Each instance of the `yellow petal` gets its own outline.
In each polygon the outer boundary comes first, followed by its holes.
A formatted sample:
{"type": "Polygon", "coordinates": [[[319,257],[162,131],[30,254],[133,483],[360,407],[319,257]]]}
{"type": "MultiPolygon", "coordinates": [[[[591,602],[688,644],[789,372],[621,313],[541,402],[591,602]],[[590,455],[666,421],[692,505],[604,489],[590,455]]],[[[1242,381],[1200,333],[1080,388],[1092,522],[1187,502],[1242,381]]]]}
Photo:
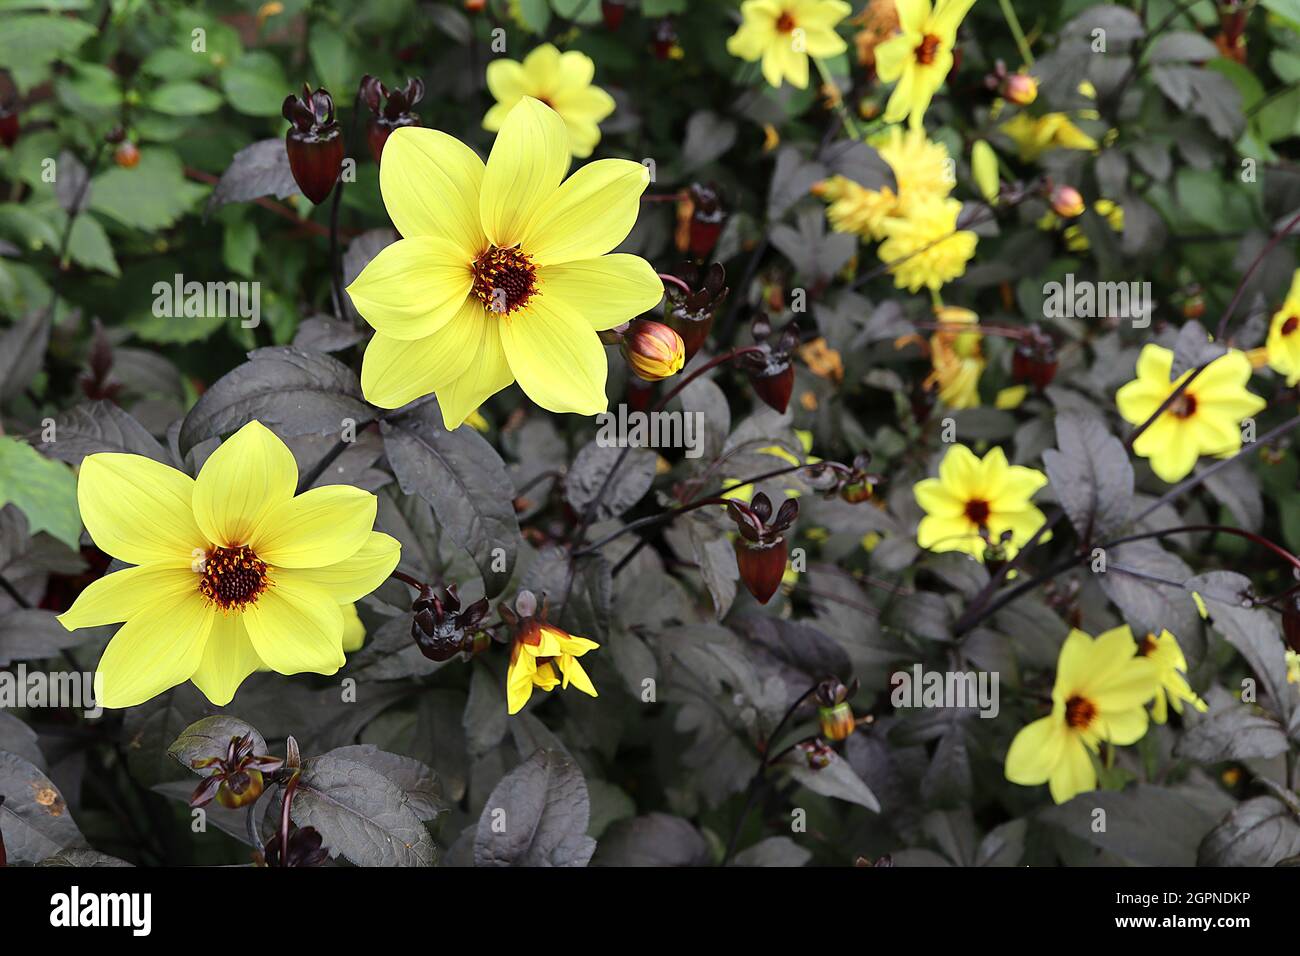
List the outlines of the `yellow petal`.
{"type": "Polygon", "coordinates": [[[500,331],[500,320],[481,322],[478,342],[469,352],[473,356],[465,373],[447,385],[435,389],[446,427],[451,431],[460,425],[489,397],[512,383],[514,378],[503,349],[500,331]]]}
{"type": "Polygon", "coordinates": [[[163,563],[188,566],[196,548],[202,550],[207,543],[194,518],[192,504],[195,481],[179,471],[143,456],[114,453],[99,453],[85,457],[80,469],[77,492],[82,520],[97,546],[110,555],[131,564],[163,563]]]}
{"type": "Polygon", "coordinates": [[[571,684],[580,691],[592,697],[599,696],[589,677],[576,657],[566,655],[557,659],[563,676],[563,686],[566,690],[571,684]]]}
{"type": "Polygon", "coordinates": [[[286,445],[272,432],[257,420],[248,423],[219,447],[205,462],[195,483],[193,505],[198,525],[211,543],[224,547],[232,547],[248,544],[262,519],[270,510],[287,502],[293,495],[298,479],[296,462],[286,445]]]}
{"type": "MultiPolygon", "coordinates": [[[[1149,722],[1146,712],[1141,706],[1118,711],[1103,711],[1099,716],[1097,730],[1106,740],[1115,745],[1128,745],[1134,743],[1146,734],[1149,722]]],[[[1164,700],[1162,691],[1159,699],[1164,700]]]]}
{"type": "Polygon", "coordinates": [[[364,642],[366,632],[365,627],[359,616],[355,604],[349,603],[340,605],[344,623],[342,646],[345,653],[351,653],[360,649],[364,642]]]}
{"type": "Polygon", "coordinates": [[[624,254],[610,254],[596,258],[543,267],[538,274],[540,292],[542,296],[560,300],[571,310],[583,316],[595,331],[611,329],[656,307],[663,297],[663,283],[650,264],[639,256],[624,254]]]}
{"type": "Polygon", "coordinates": [[[154,565],[129,568],[106,575],[91,583],[76,599],[72,606],[57,618],[68,630],[127,621],[158,604],[168,603],[192,592],[197,594],[199,575],[187,567],[167,567],[154,565]]]}
{"type": "Polygon", "coordinates": [[[484,175],[480,199],[480,217],[483,231],[491,242],[500,248],[518,246],[526,227],[537,211],[559,186],[571,162],[567,130],[560,116],[536,99],[525,97],[512,109],[495,141],[484,175]]]}
{"type": "Polygon", "coordinates": [[[577,312],[541,295],[526,308],[500,321],[501,339],[512,373],[531,400],[549,411],[594,415],[606,409],[608,404],[605,392],[607,365],[604,349],[597,334],[577,312]]]}
{"type": "Polygon", "coordinates": [[[403,237],[438,236],[449,241],[470,261],[483,250],[485,239],[480,223],[479,200],[485,165],[472,149],[446,133],[419,127],[402,127],[393,131],[386,142],[380,172],[380,184],[385,206],[395,226],[403,237]]]}
{"type": "Polygon", "coordinates": [[[419,237],[397,241],[382,249],[346,290],[357,310],[376,331],[394,339],[413,340],[429,336],[447,325],[464,306],[473,284],[472,260],[447,240],[434,237],[419,237]]]}
{"type": "Polygon", "coordinates": [[[249,638],[241,614],[214,614],[214,625],[205,646],[201,661],[190,679],[214,705],[224,706],[232,700],[238,688],[249,675],[263,666],[249,638]]]}
{"type": "Polygon", "coordinates": [[[321,568],[350,558],[366,544],[372,530],[377,510],[377,498],[371,493],[350,485],[328,485],[310,489],[269,511],[257,529],[250,544],[261,559],[278,568],[321,568]]]}
{"type": "Polygon", "coordinates": [[[397,408],[449,384],[466,373],[474,359],[488,319],[481,304],[475,298],[466,298],[456,315],[440,329],[430,335],[411,341],[394,338],[377,332],[367,346],[363,359],[361,382],[364,395],[369,402],[383,408],[397,408]]]}
{"type": "Polygon", "coordinates": [[[190,678],[198,667],[216,615],[205,604],[196,591],[153,606],[149,612],[134,617],[122,626],[110,641],[99,663],[96,676],[96,701],[102,706],[115,709],[135,706],[190,678]]]}
{"type": "Polygon", "coordinates": [[[965,501],[957,497],[937,478],[927,478],[917,483],[913,488],[914,496],[917,502],[928,514],[940,517],[955,518],[964,515],[965,501]]]}
{"type": "Polygon", "coordinates": [[[396,567],[400,559],[400,543],[389,535],[379,532],[371,532],[360,549],[349,558],[329,566],[306,568],[294,572],[296,577],[319,585],[341,604],[348,605],[373,591],[382,584],[396,567]]]}
{"type": "Polygon", "coordinates": [[[272,585],[242,612],[243,620],[254,649],[261,660],[274,671],[285,675],[305,672],[332,674],[346,662],[342,648],[343,616],[337,602],[320,586],[297,577],[293,571],[277,570],[272,580],[272,585]]]}
{"type": "Polygon", "coordinates": [[[530,699],[533,687],[533,677],[536,671],[536,659],[530,655],[516,652],[508,669],[507,680],[507,694],[508,714],[517,714],[530,699]]]}
{"type": "Polygon", "coordinates": [[[1067,740],[1064,721],[1056,715],[1049,715],[1033,722],[1021,729],[1013,740],[1006,757],[1005,772],[1006,779],[1014,783],[1027,786],[1039,785],[1046,782],[1060,759],[1067,740]]]}
{"type": "Polygon", "coordinates": [[[593,162],[581,168],[542,202],[520,238],[524,251],[540,266],[599,257],[610,251],[626,237],[636,223],[641,196],[649,182],[649,171],[641,164],[619,159],[606,159],[593,162]]]}
{"type": "MultiPolygon", "coordinates": [[[[519,62],[500,56],[488,63],[485,73],[488,89],[500,105],[512,106],[526,93],[528,81],[523,68],[519,62]]],[[[485,123],[485,128],[493,129],[485,123]]]]}
{"type": "Polygon", "coordinates": [[[1069,735],[1062,752],[1062,756],[1049,780],[1049,789],[1055,803],[1063,803],[1080,793],[1095,790],[1097,782],[1095,769],[1088,749],[1076,735],[1069,735]]]}

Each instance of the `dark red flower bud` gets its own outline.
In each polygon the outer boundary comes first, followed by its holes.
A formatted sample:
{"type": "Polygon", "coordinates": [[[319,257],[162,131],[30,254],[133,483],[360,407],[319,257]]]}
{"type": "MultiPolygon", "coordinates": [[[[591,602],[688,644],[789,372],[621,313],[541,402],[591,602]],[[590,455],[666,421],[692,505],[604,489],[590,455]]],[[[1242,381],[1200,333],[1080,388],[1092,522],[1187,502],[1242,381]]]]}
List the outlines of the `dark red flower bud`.
{"type": "Polygon", "coordinates": [[[766,604],[776,592],[783,578],[787,564],[788,550],[785,534],[797,518],[799,508],[797,499],[786,499],[773,518],[771,502],[765,493],[758,492],[748,506],[734,499],[727,502],[727,514],[736,524],[739,534],[735,543],[736,558],[742,581],[757,601],[766,604]]]}
{"type": "Polygon", "coordinates": [[[672,376],[681,370],[685,360],[685,350],[682,338],[675,330],[663,323],[646,319],[639,319],[632,322],[622,340],[621,351],[631,370],[636,376],[647,382],[656,382],[672,376]]]}
{"type": "Polygon", "coordinates": [[[420,125],[420,118],[412,109],[422,99],[425,91],[423,81],[417,78],[409,79],[403,88],[390,90],[375,77],[367,75],[361,80],[360,97],[373,115],[367,126],[367,139],[372,155],[377,163],[381,160],[382,151],[389,135],[395,128],[420,125]]]}
{"type": "Polygon", "coordinates": [[[678,35],[671,17],[664,17],[655,24],[653,35],[653,48],[655,56],[660,60],[669,59],[677,45],[678,35]]]}
{"type": "Polygon", "coordinates": [[[717,242],[726,220],[726,216],[716,185],[695,183],[689,188],[681,206],[686,215],[684,243],[679,241],[679,248],[683,247],[696,257],[702,259],[711,253],[717,242]]]}
{"type": "Polygon", "coordinates": [[[871,458],[870,453],[864,452],[855,456],[852,469],[848,470],[847,474],[842,474],[842,482],[839,486],[838,491],[840,498],[849,504],[858,504],[873,498],[876,486],[884,479],[879,475],[866,472],[871,458]]]}
{"type": "Polygon", "coordinates": [[[19,117],[16,107],[6,107],[0,106],[0,142],[7,148],[11,148],[17,140],[20,130],[19,117]]]}
{"type": "Polygon", "coordinates": [[[1050,336],[1035,325],[1029,328],[1027,332],[1018,342],[1013,352],[1012,361],[1012,374],[1017,381],[1031,383],[1040,391],[1046,388],[1054,378],[1058,367],[1058,362],[1054,342],[1050,336]]]}
{"type": "Polygon", "coordinates": [[[684,291],[674,283],[666,283],[665,323],[681,336],[685,349],[685,361],[689,362],[707,340],[716,316],[729,292],[723,266],[715,262],[702,272],[700,268],[692,264],[684,265],[677,273],[690,291],[684,291]]]}
{"type": "Polygon", "coordinates": [[[742,361],[756,394],[768,405],[780,413],[784,413],[789,403],[794,381],[792,354],[799,344],[799,332],[796,324],[792,321],[778,335],[773,335],[770,324],[765,318],[760,317],[753,322],[752,331],[758,351],[746,353],[742,361]]]}
{"type": "Polygon", "coordinates": [[[301,97],[287,96],[282,108],[282,114],[292,125],[286,133],[286,145],[291,171],[298,186],[308,199],[318,205],[328,197],[341,172],[345,149],[342,132],[335,118],[332,96],[321,88],[313,93],[305,83],[301,97]]]}
{"type": "Polygon", "coordinates": [[[611,31],[617,30],[623,21],[626,11],[626,5],[625,0],[602,0],[601,9],[605,27],[611,31]]]}
{"type": "Polygon", "coordinates": [[[292,826],[289,832],[287,852],[281,852],[281,837],[278,832],[267,842],[264,856],[267,867],[308,867],[321,865],[329,858],[329,851],[322,846],[323,841],[319,832],[312,826],[300,827],[292,826]]]}
{"type": "Polygon", "coordinates": [[[1293,595],[1284,599],[1281,604],[1283,632],[1286,643],[1291,650],[1300,653],[1300,598],[1293,595]]]}
{"type": "Polygon", "coordinates": [[[471,651],[478,625],[486,615],[489,607],[487,599],[481,599],[462,611],[455,585],[448,585],[440,595],[426,585],[411,607],[415,614],[411,630],[412,636],[424,656],[431,660],[441,662],[449,660],[457,654],[471,651]]]}

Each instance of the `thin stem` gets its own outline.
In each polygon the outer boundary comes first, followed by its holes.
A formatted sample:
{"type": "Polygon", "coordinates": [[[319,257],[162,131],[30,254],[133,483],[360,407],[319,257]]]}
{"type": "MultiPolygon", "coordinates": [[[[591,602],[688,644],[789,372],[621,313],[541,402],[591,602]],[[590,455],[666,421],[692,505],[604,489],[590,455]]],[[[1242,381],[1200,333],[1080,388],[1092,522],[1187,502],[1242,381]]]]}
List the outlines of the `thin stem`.
{"type": "Polygon", "coordinates": [[[1247,284],[1250,278],[1266,257],[1279,242],[1300,224],[1300,211],[1291,218],[1283,229],[1271,237],[1269,241],[1256,256],[1246,271],[1238,284],[1233,296],[1219,323],[1216,333],[1216,339],[1222,340],[1228,323],[1244,293],[1247,284]]]}
{"type": "Polygon", "coordinates": [[[572,554],[575,559],[595,552],[605,545],[627,533],[657,524],[669,522],[683,514],[710,505],[726,505],[727,499],[717,497],[704,499],[677,507],[633,521],[592,544],[572,554]]]}
{"type": "Polygon", "coordinates": [[[1018,18],[1009,0],[999,0],[1000,5],[1003,15],[1012,34],[1024,64],[1031,67],[1034,65],[1034,59],[1018,18]]]}
{"type": "Polygon", "coordinates": [[[843,97],[838,85],[830,75],[821,57],[810,57],[817,69],[825,85],[831,87],[834,91],[833,107],[838,115],[848,135],[855,140],[861,140],[861,131],[843,101],[843,97]]]}
{"type": "Polygon", "coordinates": [[[336,183],[330,214],[329,241],[329,250],[331,270],[331,277],[336,316],[340,322],[347,322],[343,287],[341,255],[339,245],[339,214],[344,184],[341,176],[336,183]]]}
{"type": "Polygon", "coordinates": [[[428,585],[421,581],[406,573],[394,570],[389,576],[404,583],[418,591],[423,591],[428,585]]]}
{"type": "Polygon", "coordinates": [[[688,284],[680,278],[671,274],[657,273],[658,277],[665,283],[674,285],[680,289],[685,294],[690,295],[692,290],[688,284]]]}

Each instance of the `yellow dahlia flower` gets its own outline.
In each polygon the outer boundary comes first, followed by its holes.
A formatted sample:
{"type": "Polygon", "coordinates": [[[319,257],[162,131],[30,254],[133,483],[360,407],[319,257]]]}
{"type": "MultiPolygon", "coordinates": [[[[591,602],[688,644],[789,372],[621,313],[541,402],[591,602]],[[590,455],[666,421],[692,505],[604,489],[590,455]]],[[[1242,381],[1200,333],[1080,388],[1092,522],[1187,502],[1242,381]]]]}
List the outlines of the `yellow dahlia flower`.
{"type": "Polygon", "coordinates": [[[1137,645],[1137,654],[1151,661],[1156,667],[1158,688],[1153,702],[1151,717],[1157,724],[1166,724],[1169,705],[1181,715],[1184,702],[1188,702],[1198,711],[1205,712],[1209,707],[1191,688],[1186,678],[1188,667],[1186,659],[1175,637],[1167,630],[1162,630],[1159,636],[1148,634],[1137,645]]]}
{"type": "Polygon", "coordinates": [[[595,642],[571,635],[549,624],[535,622],[517,637],[513,646],[507,677],[507,692],[508,714],[517,714],[530,699],[534,686],[548,692],[559,683],[566,689],[571,685],[593,698],[599,695],[577,658],[600,646],[595,642]]]}
{"type": "Polygon", "coordinates": [[[998,128],[1014,142],[1022,161],[1033,162],[1044,152],[1051,149],[1097,150],[1097,141],[1077,127],[1066,114],[1058,112],[1035,117],[1021,111],[998,128]]]}
{"type": "MultiPolygon", "coordinates": [[[[1233,350],[1215,359],[1134,443],[1133,452],[1148,459],[1155,474],[1168,483],[1179,481],[1191,472],[1201,454],[1227,458],[1241,449],[1242,439],[1239,423],[1264,409],[1266,402],[1246,389],[1252,366],[1243,352],[1233,350]]],[[[1120,415],[1135,426],[1145,422],[1191,372],[1186,372],[1175,381],[1170,380],[1174,352],[1152,343],[1144,347],[1137,362],[1137,377],[1120,388],[1115,396],[1120,415]]]]}
{"type": "Polygon", "coordinates": [[[901,32],[875,47],[876,73],[882,81],[896,83],[885,110],[884,121],[894,123],[907,118],[911,126],[919,126],[934,94],[944,82],[953,65],[953,52],[958,27],[975,0],[939,0],[932,6],[930,0],[895,0],[901,32]]]}
{"type": "Polygon", "coordinates": [[[578,158],[589,157],[600,138],[599,124],[615,110],[614,100],[605,90],[593,85],[594,63],[588,56],[578,51],[560,52],[554,45],[547,43],[534,48],[521,62],[500,57],[487,64],[486,75],[488,88],[497,101],[489,110],[482,121],[484,129],[495,132],[501,129],[508,115],[524,96],[531,96],[555,110],[563,120],[569,133],[571,153],[578,158]]]}
{"type": "Polygon", "coordinates": [[[814,185],[813,193],[830,204],[826,208],[827,221],[835,232],[857,235],[865,239],[880,239],[885,221],[898,210],[898,197],[888,185],[879,190],[870,189],[842,175],[835,175],[814,185]]]}
{"type": "Polygon", "coordinates": [[[847,50],[847,43],[835,32],[836,25],[852,11],[850,5],[842,0],[746,0],[741,6],[742,24],[727,42],[727,52],[748,62],[760,61],[764,78],[772,87],[779,87],[784,80],[801,89],[808,87],[809,56],[824,58],[837,56],[847,50]]]}
{"type": "Polygon", "coordinates": [[[1287,386],[1295,386],[1300,380],[1300,270],[1296,270],[1287,296],[1279,310],[1273,315],[1265,346],[1269,367],[1285,377],[1287,386]]]}
{"type": "Polygon", "coordinates": [[[978,408],[980,401],[978,391],[979,380],[986,363],[982,354],[981,337],[978,331],[978,316],[971,310],[954,306],[942,306],[934,310],[936,321],[946,326],[969,325],[975,330],[968,332],[958,331],[948,328],[937,330],[930,338],[931,358],[933,370],[926,385],[935,384],[939,387],[938,398],[952,409],[978,408]]]}
{"type": "Polygon", "coordinates": [[[986,542],[998,544],[1004,532],[1012,532],[1006,545],[1006,555],[1010,559],[1044,522],[1044,515],[1029,499],[1048,483],[1044,473],[1022,466],[1010,465],[1001,447],[994,447],[980,460],[964,445],[954,444],[940,462],[938,478],[926,478],[914,486],[914,497],[926,514],[918,526],[917,543],[922,548],[934,551],[962,551],[983,562],[986,542]]]}
{"type": "Polygon", "coordinates": [[[385,205],[402,238],[381,251],[347,289],[357,310],[376,331],[364,355],[361,386],[369,402],[390,409],[434,392],[449,430],[459,426],[490,396],[517,380],[530,399],[550,411],[593,415],[606,409],[606,356],[597,332],[618,326],[659,303],[663,287],[651,265],[637,255],[607,254],[631,232],[649,176],[643,165],[618,158],[594,161],[564,180],[570,164],[569,133],[558,113],[531,97],[523,97],[506,118],[486,165],[465,144],[438,130],[410,127],[396,129],[387,142],[379,179],[385,205]]]}
{"type": "Polygon", "coordinates": [[[878,250],[880,261],[889,264],[897,288],[917,292],[922,286],[936,292],[947,282],[964,274],[967,263],[974,254],[978,238],[972,230],[957,230],[957,221],[963,204],[955,198],[938,199],[932,197],[915,203],[904,218],[888,218],[882,226],[885,237],[878,250]]]}
{"type": "Polygon", "coordinates": [[[1035,786],[1047,782],[1053,799],[1058,804],[1097,787],[1097,778],[1093,758],[1103,740],[1113,745],[1130,745],[1145,735],[1149,721],[1144,706],[1156,694],[1158,686],[1156,666],[1149,660],[1135,656],[1136,648],[1129,628],[1121,627],[1104,632],[1095,639],[1079,630],[1072,630],[1061,647],[1052,699],[1052,713],[1022,728],[1011,743],[1005,762],[1005,778],[1018,785],[1035,786]]]}
{"type": "Polygon", "coordinates": [[[86,456],[79,473],[78,502],[85,526],[99,549],[134,566],[94,581],[58,619],[68,630],[123,622],[98,662],[97,701],[107,708],[137,705],[189,679],[215,704],[228,704],[245,677],[263,665],[284,675],[305,672],[333,674],[344,662],[345,607],[380,586],[399,562],[400,544],[388,535],[372,531],[378,502],[373,494],[348,485],[323,486],[295,495],[299,474],[292,454],[282,441],[258,421],[249,422],[206,460],[196,479],[141,455],[106,453],[86,456]]]}

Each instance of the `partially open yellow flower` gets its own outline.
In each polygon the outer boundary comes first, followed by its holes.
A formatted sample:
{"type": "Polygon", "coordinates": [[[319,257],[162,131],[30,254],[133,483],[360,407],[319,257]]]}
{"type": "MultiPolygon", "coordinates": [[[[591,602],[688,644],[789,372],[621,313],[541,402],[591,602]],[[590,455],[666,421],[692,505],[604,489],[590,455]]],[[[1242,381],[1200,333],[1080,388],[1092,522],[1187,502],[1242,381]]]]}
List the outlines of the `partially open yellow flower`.
{"type": "Polygon", "coordinates": [[[962,551],[982,562],[988,543],[999,544],[1004,532],[1012,533],[1005,547],[1007,558],[1012,557],[1033,535],[1044,522],[1044,515],[1029,499],[1048,483],[1046,476],[1035,469],[1009,464],[1002,449],[995,446],[980,460],[965,445],[954,444],[940,463],[938,477],[924,479],[914,486],[914,497],[926,513],[918,525],[917,542],[920,547],[934,551],[962,551]]]}
{"type": "Polygon", "coordinates": [[[1032,163],[1044,152],[1051,149],[1097,150],[1097,141],[1077,127],[1067,115],[1059,112],[1036,116],[1021,111],[998,128],[1015,143],[1021,160],[1032,163]]]}
{"type": "Polygon", "coordinates": [[[345,616],[342,608],[377,588],[398,564],[401,545],[388,535],[372,531],[378,502],[373,494],[348,485],[323,486],[295,495],[299,474],[292,454],[282,441],[259,422],[253,420],[219,447],[205,462],[196,479],[144,456],[110,453],[89,455],[81,465],[77,497],[85,526],[99,549],[135,567],[112,573],[91,584],[58,620],[69,629],[125,622],[108,644],[98,668],[98,702],[109,709],[137,705],[188,679],[216,705],[228,704],[245,677],[263,665],[284,675],[305,672],[332,674],[344,663],[345,616]]]}
{"type": "Polygon", "coordinates": [[[836,33],[835,26],[852,11],[850,5],[842,0],[746,0],[741,6],[742,25],[727,41],[727,52],[748,62],[761,61],[762,75],[771,86],[779,87],[784,80],[801,89],[808,87],[809,56],[821,58],[837,56],[847,50],[847,43],[836,33]]]}
{"type": "Polygon", "coordinates": [[[594,641],[571,635],[549,624],[532,622],[516,638],[512,650],[507,679],[508,714],[517,714],[529,700],[535,686],[549,693],[558,683],[566,689],[571,685],[592,697],[598,697],[596,689],[578,660],[584,654],[599,647],[594,641]]]}
{"type": "Polygon", "coordinates": [[[1282,305],[1272,318],[1266,344],[1268,363],[1272,369],[1285,377],[1287,386],[1295,386],[1300,380],[1300,269],[1294,273],[1293,281],[1287,296],[1282,305]]]}
{"type": "Polygon", "coordinates": [[[497,103],[489,109],[483,120],[483,128],[495,132],[501,129],[508,115],[524,96],[531,96],[555,110],[563,120],[568,130],[572,154],[579,158],[589,157],[600,138],[599,124],[615,110],[615,101],[606,91],[592,84],[595,66],[590,57],[578,51],[562,52],[547,42],[535,48],[521,62],[502,57],[489,62],[486,71],[486,82],[497,103]]]}
{"type": "Polygon", "coordinates": [[[941,328],[930,337],[931,358],[933,370],[926,384],[937,384],[939,400],[954,409],[977,408],[980,403],[978,388],[980,378],[986,364],[982,351],[977,314],[971,310],[954,306],[942,306],[934,310],[936,322],[948,328],[941,328]],[[973,329],[969,332],[959,331],[950,327],[968,325],[973,329]]]}
{"type": "Polygon", "coordinates": [[[1129,627],[1120,627],[1102,633],[1095,640],[1080,630],[1072,630],[1064,642],[1058,661],[1051,714],[1027,725],[1014,737],[1005,761],[1005,777],[1013,783],[1032,787],[1047,782],[1053,799],[1058,804],[1097,787],[1097,778],[1093,758],[1103,740],[1113,745],[1129,745],[1140,739],[1149,728],[1145,704],[1156,694],[1158,686],[1156,667],[1151,661],[1135,656],[1136,648],[1129,627]]]}
{"type": "Polygon", "coordinates": [[[1166,628],[1157,636],[1148,633],[1137,645],[1137,653],[1154,663],[1157,671],[1158,690],[1155,696],[1151,713],[1152,720],[1159,724],[1167,723],[1168,709],[1171,705],[1175,712],[1181,714],[1184,702],[1190,703],[1197,711],[1205,712],[1209,707],[1191,688],[1186,678],[1188,667],[1186,659],[1175,637],[1166,628]]]}
{"type": "Polygon", "coordinates": [[[898,207],[898,198],[892,189],[886,186],[878,190],[868,188],[840,174],[814,184],[813,193],[829,203],[826,212],[828,222],[833,230],[837,232],[857,235],[865,239],[879,239],[883,234],[883,226],[886,220],[895,213],[898,207]]]}
{"type": "Polygon", "coordinates": [[[524,97],[508,115],[485,166],[474,152],[453,137],[432,129],[405,127],[394,130],[387,142],[379,179],[387,211],[404,238],[384,248],[347,289],[360,314],[377,330],[363,357],[362,387],[368,401],[391,409],[434,392],[449,430],[459,426],[485,399],[517,380],[530,399],[550,411],[593,415],[606,409],[606,355],[597,332],[618,326],[659,303],[663,286],[650,264],[636,255],[607,254],[631,232],[649,176],[643,165],[618,158],[593,161],[562,182],[571,162],[567,127],[557,113],[534,98],[524,97]]]}
{"type": "Polygon", "coordinates": [[[963,203],[954,198],[942,199],[931,197],[913,204],[905,218],[889,218],[881,226],[886,237],[877,250],[880,260],[889,265],[897,288],[915,292],[922,288],[938,291],[945,283],[964,274],[968,262],[974,253],[979,238],[973,231],[956,229],[963,203]]]}
{"type": "MultiPolygon", "coordinates": [[[[1190,473],[1201,455],[1228,457],[1240,450],[1242,442],[1240,423],[1264,409],[1266,402],[1246,389],[1252,370],[1245,353],[1232,350],[1212,362],[1150,427],[1138,437],[1133,446],[1134,453],[1149,459],[1152,470],[1165,482],[1177,482],[1190,473]]],[[[1170,380],[1174,352],[1154,344],[1144,346],[1137,363],[1137,377],[1117,390],[1116,401],[1121,417],[1136,426],[1146,421],[1191,372],[1185,372],[1175,381],[1170,380]]]]}
{"type": "Polygon", "coordinates": [[[975,0],[938,0],[932,8],[930,0],[895,0],[900,32],[874,48],[877,74],[882,81],[897,83],[885,109],[884,120],[892,123],[908,119],[911,126],[920,126],[934,94],[944,82],[953,65],[953,52],[958,27],[975,0]]]}

